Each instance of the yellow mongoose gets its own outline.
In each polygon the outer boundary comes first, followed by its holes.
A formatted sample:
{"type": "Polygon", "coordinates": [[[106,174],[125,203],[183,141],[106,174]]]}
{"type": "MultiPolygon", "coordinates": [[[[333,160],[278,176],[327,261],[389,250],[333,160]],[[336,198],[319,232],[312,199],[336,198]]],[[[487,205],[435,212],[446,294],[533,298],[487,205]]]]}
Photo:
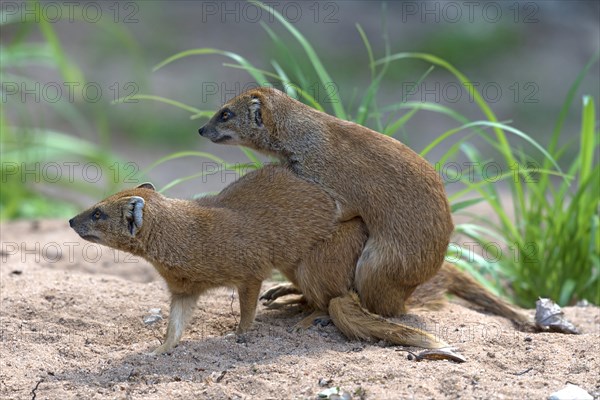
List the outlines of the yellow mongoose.
{"type": "Polygon", "coordinates": [[[368,238],[357,264],[355,276],[356,289],[363,304],[370,311],[387,317],[405,313],[404,303],[416,287],[431,278],[442,265],[453,227],[450,210],[442,181],[431,165],[408,147],[396,140],[357,124],[339,119],[314,109],[273,88],[257,88],[241,94],[224,105],[198,133],[216,143],[243,145],[277,157],[300,177],[318,184],[332,195],[341,208],[341,221],[360,216],[368,229],[368,238]]]}
{"type": "MultiPolygon", "coordinates": [[[[139,255],[150,261],[165,280],[172,295],[168,327],[165,341],[154,353],[167,352],[178,343],[200,294],[208,289],[221,286],[235,286],[239,291],[241,319],[237,332],[246,333],[254,319],[261,282],[269,276],[273,268],[279,269],[295,285],[286,291],[303,293],[309,307],[330,314],[335,325],[349,338],[375,338],[387,340],[393,343],[426,347],[441,347],[446,345],[422,330],[389,322],[364,310],[354,292],[356,262],[368,237],[360,218],[341,223],[337,222],[337,208],[331,197],[317,186],[301,179],[284,167],[268,166],[244,176],[217,195],[196,200],[183,200],[167,198],[155,191],[151,184],[144,184],[106,198],[69,221],[72,228],[84,239],[139,255]]],[[[431,280],[419,288],[409,300],[409,305],[437,306],[446,290],[472,301],[490,311],[508,318],[519,324],[526,323],[527,317],[487,291],[475,281],[449,264],[445,264],[444,268],[431,280]]],[[[283,290],[271,290],[266,297],[273,298],[286,294],[283,290]]]]}

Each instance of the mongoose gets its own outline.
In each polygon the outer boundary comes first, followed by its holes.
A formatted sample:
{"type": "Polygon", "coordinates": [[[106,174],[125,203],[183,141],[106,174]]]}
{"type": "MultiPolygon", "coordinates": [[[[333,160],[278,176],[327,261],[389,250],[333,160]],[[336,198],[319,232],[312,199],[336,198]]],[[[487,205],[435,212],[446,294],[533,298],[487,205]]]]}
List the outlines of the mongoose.
{"type": "Polygon", "coordinates": [[[355,273],[356,290],[364,306],[370,311],[383,316],[394,316],[405,312],[405,302],[415,288],[435,275],[442,265],[453,227],[449,206],[442,181],[431,165],[407,146],[394,139],[357,124],[345,121],[314,109],[273,88],[262,87],[245,92],[225,104],[198,133],[216,143],[246,146],[278,158],[299,176],[320,185],[332,195],[341,208],[340,221],[360,216],[366,225],[369,236],[358,261],[355,273]]]}
{"type": "MultiPolygon", "coordinates": [[[[273,268],[277,268],[301,289],[308,287],[306,295],[312,305],[327,311],[328,299],[347,294],[352,285],[354,266],[366,238],[362,222],[358,219],[341,224],[336,221],[336,207],[332,198],[316,186],[298,178],[285,168],[272,166],[247,174],[215,196],[192,200],[169,199],[156,192],[150,183],[112,195],[72,219],[68,222],[82,238],[141,256],[150,261],[165,280],[172,295],[169,322],[165,341],[154,353],[166,352],[177,344],[199,295],[208,289],[221,286],[231,286],[237,288],[239,294],[241,317],[237,332],[245,333],[254,320],[257,302],[262,281],[269,277],[273,268]],[[346,274],[334,269],[339,265],[348,268],[346,274]],[[316,260],[310,257],[311,250],[323,258],[316,260]],[[302,263],[303,257],[316,264],[302,263]]],[[[398,325],[399,333],[406,343],[430,347],[438,347],[444,344],[422,330],[398,325]]]]}
{"type": "MultiPolygon", "coordinates": [[[[428,347],[441,347],[446,345],[422,330],[389,322],[364,310],[354,291],[354,268],[368,236],[364,224],[359,217],[343,223],[337,222],[337,208],[331,197],[317,186],[301,179],[283,167],[269,166],[246,175],[223,190],[219,195],[195,200],[170,199],[156,192],[151,184],[144,184],[108,197],[70,220],[70,226],[84,239],[138,255],[150,261],[165,280],[172,295],[168,328],[164,343],[153,352],[157,354],[171,350],[178,342],[200,294],[208,289],[223,286],[237,287],[239,293],[241,318],[237,333],[245,333],[253,322],[261,283],[275,267],[293,283],[287,289],[287,293],[302,293],[311,308],[330,314],[334,323],[347,337],[360,339],[375,338],[388,340],[392,343],[428,347]]],[[[510,318],[516,323],[524,323],[528,318],[487,291],[472,279],[449,264],[417,291],[408,304],[423,307],[438,306],[446,290],[472,301],[490,311],[510,318]]],[[[286,294],[285,290],[269,290],[267,297],[274,298],[286,294]]]]}

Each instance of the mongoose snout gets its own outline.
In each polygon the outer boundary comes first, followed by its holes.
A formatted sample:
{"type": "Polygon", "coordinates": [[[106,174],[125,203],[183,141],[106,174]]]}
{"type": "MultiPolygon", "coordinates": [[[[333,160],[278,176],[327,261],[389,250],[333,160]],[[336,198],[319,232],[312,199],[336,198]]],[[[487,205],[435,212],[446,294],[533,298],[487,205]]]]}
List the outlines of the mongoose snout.
{"type": "Polygon", "coordinates": [[[215,143],[226,144],[239,144],[239,138],[235,131],[228,126],[229,124],[234,118],[236,114],[228,108],[224,108],[208,123],[199,129],[199,134],[215,143]]]}
{"type": "Polygon", "coordinates": [[[223,144],[227,142],[229,145],[229,142],[232,138],[232,136],[227,134],[218,132],[216,129],[211,129],[205,126],[199,129],[199,134],[215,143],[223,144]]]}

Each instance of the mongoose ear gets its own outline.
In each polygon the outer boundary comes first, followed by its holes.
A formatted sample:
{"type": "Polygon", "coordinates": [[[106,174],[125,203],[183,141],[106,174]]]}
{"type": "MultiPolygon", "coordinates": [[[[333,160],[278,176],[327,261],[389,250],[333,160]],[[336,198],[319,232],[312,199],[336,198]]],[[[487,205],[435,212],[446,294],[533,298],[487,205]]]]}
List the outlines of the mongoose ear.
{"type": "Polygon", "coordinates": [[[261,103],[260,99],[256,96],[252,96],[249,108],[250,110],[250,114],[253,115],[255,122],[258,127],[262,127],[263,123],[261,111],[261,103]]]}
{"type": "Polygon", "coordinates": [[[124,214],[128,224],[129,233],[134,237],[142,226],[143,220],[143,210],[145,203],[144,198],[137,196],[133,196],[128,198],[126,203],[124,207],[124,214]]]}
{"type": "Polygon", "coordinates": [[[157,191],[156,190],[153,184],[149,182],[145,182],[135,188],[140,188],[149,189],[155,191],[157,191]]]}

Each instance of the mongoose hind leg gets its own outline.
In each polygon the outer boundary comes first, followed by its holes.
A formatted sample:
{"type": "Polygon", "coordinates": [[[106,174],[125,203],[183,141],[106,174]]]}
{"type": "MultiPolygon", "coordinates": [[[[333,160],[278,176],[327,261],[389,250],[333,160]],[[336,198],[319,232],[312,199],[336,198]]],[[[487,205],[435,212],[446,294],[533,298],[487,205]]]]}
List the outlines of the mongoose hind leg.
{"type": "Polygon", "coordinates": [[[262,294],[259,299],[262,300],[267,300],[266,305],[267,305],[278,298],[292,294],[301,294],[301,292],[294,284],[290,283],[284,283],[275,286],[269,289],[262,294]]]}
{"type": "Polygon", "coordinates": [[[180,340],[183,332],[194,310],[199,294],[177,294],[173,293],[171,300],[169,319],[167,331],[165,339],[162,345],[155,349],[152,353],[155,355],[167,352],[174,348],[180,340]]]}
{"type": "Polygon", "coordinates": [[[354,218],[339,225],[331,237],[318,243],[303,259],[296,272],[298,286],[309,302],[315,309],[327,310],[331,299],[347,294],[353,288],[354,275],[357,261],[367,239],[367,233],[366,228],[361,218],[354,218]]]}
{"type": "Polygon", "coordinates": [[[369,238],[357,263],[355,277],[355,287],[363,306],[371,312],[387,317],[399,316],[407,312],[406,302],[418,285],[425,281],[427,277],[418,278],[415,274],[404,276],[404,272],[409,268],[399,265],[391,265],[387,259],[384,249],[373,239],[369,238]]]}
{"type": "Polygon", "coordinates": [[[399,316],[407,312],[406,302],[417,286],[403,286],[399,281],[388,276],[384,272],[375,271],[372,265],[358,262],[355,285],[363,306],[370,311],[385,317],[399,316]]]}
{"type": "Polygon", "coordinates": [[[391,322],[386,320],[380,316],[369,312],[361,307],[360,300],[356,293],[351,292],[344,296],[332,299],[329,306],[329,314],[335,325],[344,335],[350,339],[368,340],[373,338],[387,341],[393,344],[414,346],[426,348],[440,348],[449,347],[446,343],[423,330],[401,324],[391,322]]]}

